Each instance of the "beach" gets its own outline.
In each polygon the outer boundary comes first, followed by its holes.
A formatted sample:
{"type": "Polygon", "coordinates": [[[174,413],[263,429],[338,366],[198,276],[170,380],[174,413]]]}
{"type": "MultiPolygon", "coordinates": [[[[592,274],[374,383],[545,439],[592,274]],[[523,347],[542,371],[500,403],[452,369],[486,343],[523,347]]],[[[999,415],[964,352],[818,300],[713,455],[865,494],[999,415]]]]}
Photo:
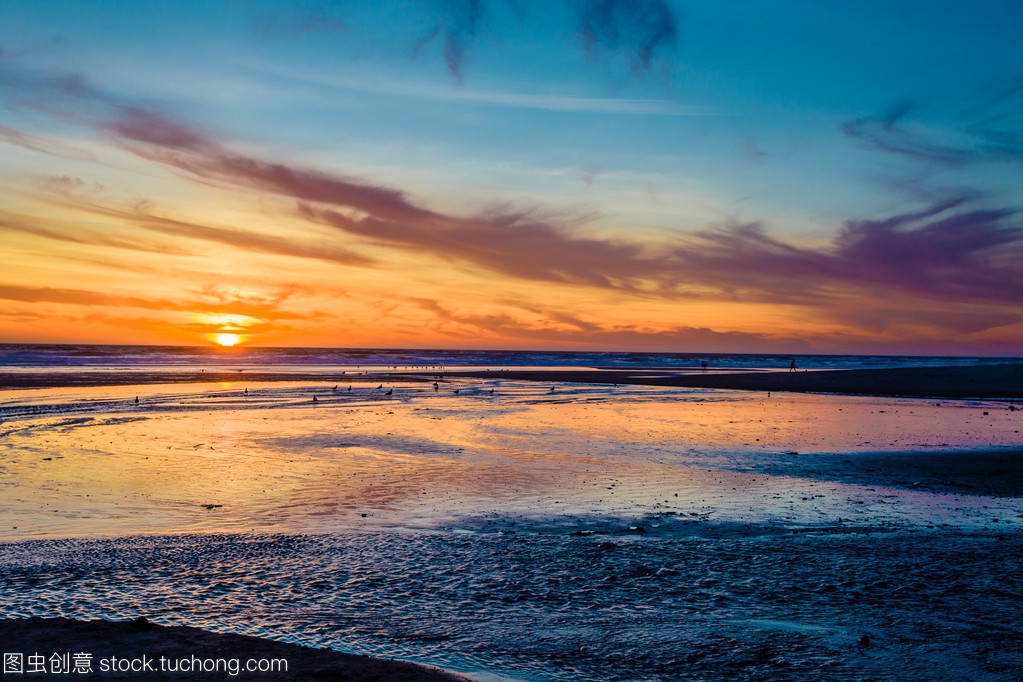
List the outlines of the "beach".
{"type": "MultiPolygon", "coordinates": [[[[50,376],[46,388],[5,387],[0,415],[2,615],[6,618],[147,619],[154,625],[192,627],[380,658],[409,660],[488,680],[674,679],[682,677],[768,679],[782,669],[789,677],[843,679],[896,676],[1006,680],[1018,671],[1023,548],[1023,410],[994,380],[1014,375],[1003,368],[930,368],[893,374],[899,396],[660,385],[657,371],[495,367],[478,369],[385,367],[276,373],[165,370],[98,372],[103,381],[50,376]],[[916,396],[908,377],[951,376],[973,375],[970,397],[916,396]]],[[[697,369],[675,372],[675,380],[739,381],[728,376],[789,377],[784,370],[706,374],[697,369]]]]}

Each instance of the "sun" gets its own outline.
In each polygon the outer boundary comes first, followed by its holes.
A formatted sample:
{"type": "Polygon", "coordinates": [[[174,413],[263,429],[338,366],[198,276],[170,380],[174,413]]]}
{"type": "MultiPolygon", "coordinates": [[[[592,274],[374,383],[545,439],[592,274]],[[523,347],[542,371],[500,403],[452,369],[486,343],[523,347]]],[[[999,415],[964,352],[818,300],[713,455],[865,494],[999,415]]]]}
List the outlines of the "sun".
{"type": "Polygon", "coordinates": [[[219,333],[214,335],[214,340],[220,345],[224,347],[230,347],[240,343],[240,337],[238,334],[228,333],[219,333]]]}

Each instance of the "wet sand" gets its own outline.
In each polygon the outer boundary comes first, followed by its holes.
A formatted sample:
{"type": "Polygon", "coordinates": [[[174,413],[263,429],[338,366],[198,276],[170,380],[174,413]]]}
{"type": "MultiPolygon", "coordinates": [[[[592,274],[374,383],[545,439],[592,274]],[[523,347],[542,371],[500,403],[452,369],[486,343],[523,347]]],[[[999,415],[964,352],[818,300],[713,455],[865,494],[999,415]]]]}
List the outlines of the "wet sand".
{"type": "Polygon", "coordinates": [[[229,678],[235,676],[255,680],[345,680],[352,682],[467,682],[468,678],[444,672],[438,669],[406,662],[374,658],[300,646],[254,637],[213,633],[190,627],[156,625],[141,617],[132,621],[78,620],[58,618],[0,619],[0,638],[5,652],[44,653],[47,661],[53,653],[80,652],[92,654],[90,667],[97,678],[115,680],[140,679],[192,681],[229,678]],[[100,669],[100,660],[112,657],[141,660],[144,655],[152,661],[153,671],[135,672],[100,669]],[[269,659],[284,659],[286,671],[261,672],[244,670],[246,663],[261,659],[270,665],[269,659]],[[183,672],[184,667],[192,668],[192,657],[205,661],[212,660],[210,673],[200,670],[183,672]],[[166,663],[177,672],[160,671],[160,657],[168,659],[166,663]],[[233,676],[228,666],[236,665],[231,659],[238,660],[233,676]],[[189,659],[183,668],[177,661],[189,659]],[[217,659],[221,660],[220,669],[216,670],[217,659]]]}
{"type": "Polygon", "coordinates": [[[415,381],[431,381],[438,377],[518,380],[522,381],[663,386],[758,391],[826,393],[891,396],[994,399],[1023,399],[1023,364],[1002,364],[976,367],[961,366],[847,370],[771,371],[711,370],[658,368],[610,369],[520,369],[468,370],[450,369],[410,372],[373,371],[344,374],[336,372],[196,371],[88,371],[69,373],[37,372],[0,372],[0,389],[10,389],[191,383],[244,382],[329,382],[402,378],[415,381]]]}
{"type": "MultiPolygon", "coordinates": [[[[664,511],[712,522],[804,527],[833,524],[837,517],[859,526],[948,524],[983,529],[997,517],[1012,525],[1023,508],[1017,497],[1022,444],[1023,413],[1000,403],[827,395],[775,394],[635,386],[559,385],[553,393],[545,383],[493,380],[451,380],[436,389],[421,382],[354,382],[352,392],[318,384],[165,385],[8,391],[0,416],[0,539],[190,532],[330,532],[341,529],[503,529],[511,522],[586,530],[592,519],[635,519],[664,511]]],[[[662,524],[657,533],[693,532],[689,524],[662,524]]]]}
{"type": "Polygon", "coordinates": [[[675,538],[640,534],[350,532],[307,535],[231,533],[0,543],[0,603],[14,617],[45,615],[123,620],[143,615],[164,625],[186,625],[383,657],[423,661],[491,682],[632,682],[636,680],[970,680],[976,682],[1016,680],[1022,665],[1023,533],[913,529],[836,533],[817,530],[766,535],[675,538]]]}

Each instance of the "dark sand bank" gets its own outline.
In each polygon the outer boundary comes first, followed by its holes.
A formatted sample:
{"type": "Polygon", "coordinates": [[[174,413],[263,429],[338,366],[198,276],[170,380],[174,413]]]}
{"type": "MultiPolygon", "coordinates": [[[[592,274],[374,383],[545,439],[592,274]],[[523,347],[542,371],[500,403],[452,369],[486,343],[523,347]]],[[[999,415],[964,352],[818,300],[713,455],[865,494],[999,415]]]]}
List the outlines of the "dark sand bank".
{"type": "Polygon", "coordinates": [[[213,633],[195,628],[158,626],[142,620],[113,622],[102,620],[81,621],[63,618],[0,619],[0,641],[5,652],[40,653],[48,660],[53,653],[91,653],[94,676],[106,679],[201,680],[228,679],[233,676],[223,670],[229,663],[222,663],[220,672],[159,672],[161,655],[170,661],[182,659],[237,659],[241,668],[236,677],[255,680],[334,680],[388,682],[465,682],[468,678],[446,673],[437,669],[405,662],[373,658],[304,647],[246,636],[213,633]],[[111,657],[139,659],[144,655],[153,660],[154,672],[101,672],[99,660],[111,657]],[[283,659],[287,661],[287,672],[248,672],[244,668],[250,659],[283,659]]]}
{"type": "Polygon", "coordinates": [[[842,453],[820,453],[809,455],[782,453],[758,466],[758,470],[773,476],[791,476],[870,486],[890,486],[900,488],[958,494],[1016,498],[1023,497],[1023,450],[999,451],[859,453],[853,455],[842,453]]]}
{"type": "Polygon", "coordinates": [[[453,377],[493,378],[554,382],[605,383],[762,391],[832,393],[911,397],[978,398],[1023,398],[1023,364],[1005,364],[980,367],[927,367],[857,370],[728,372],[714,371],[681,374],[662,369],[573,371],[569,370],[541,370],[473,371],[469,372],[447,371],[442,375],[453,377]]]}
{"type": "Polygon", "coordinates": [[[401,373],[384,372],[359,374],[247,371],[182,372],[178,371],[137,371],[113,372],[91,371],[68,373],[38,372],[0,372],[0,389],[6,389],[232,382],[339,382],[385,380],[400,377],[404,380],[431,381],[439,377],[520,380],[524,381],[665,386],[760,391],[827,393],[912,397],[1023,399],[1023,364],[1002,364],[979,367],[923,367],[863,370],[767,371],[681,371],[668,369],[516,370],[455,370],[401,373]]]}

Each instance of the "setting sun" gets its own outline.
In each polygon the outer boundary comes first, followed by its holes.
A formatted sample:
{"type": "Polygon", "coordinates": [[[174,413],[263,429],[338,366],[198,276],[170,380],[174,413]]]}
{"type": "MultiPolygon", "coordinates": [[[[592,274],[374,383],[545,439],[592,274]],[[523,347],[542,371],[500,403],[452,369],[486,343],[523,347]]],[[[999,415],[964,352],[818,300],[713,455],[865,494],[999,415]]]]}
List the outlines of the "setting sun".
{"type": "Polygon", "coordinates": [[[214,340],[220,345],[226,347],[230,347],[239,343],[240,339],[239,334],[227,333],[214,334],[214,340]]]}

